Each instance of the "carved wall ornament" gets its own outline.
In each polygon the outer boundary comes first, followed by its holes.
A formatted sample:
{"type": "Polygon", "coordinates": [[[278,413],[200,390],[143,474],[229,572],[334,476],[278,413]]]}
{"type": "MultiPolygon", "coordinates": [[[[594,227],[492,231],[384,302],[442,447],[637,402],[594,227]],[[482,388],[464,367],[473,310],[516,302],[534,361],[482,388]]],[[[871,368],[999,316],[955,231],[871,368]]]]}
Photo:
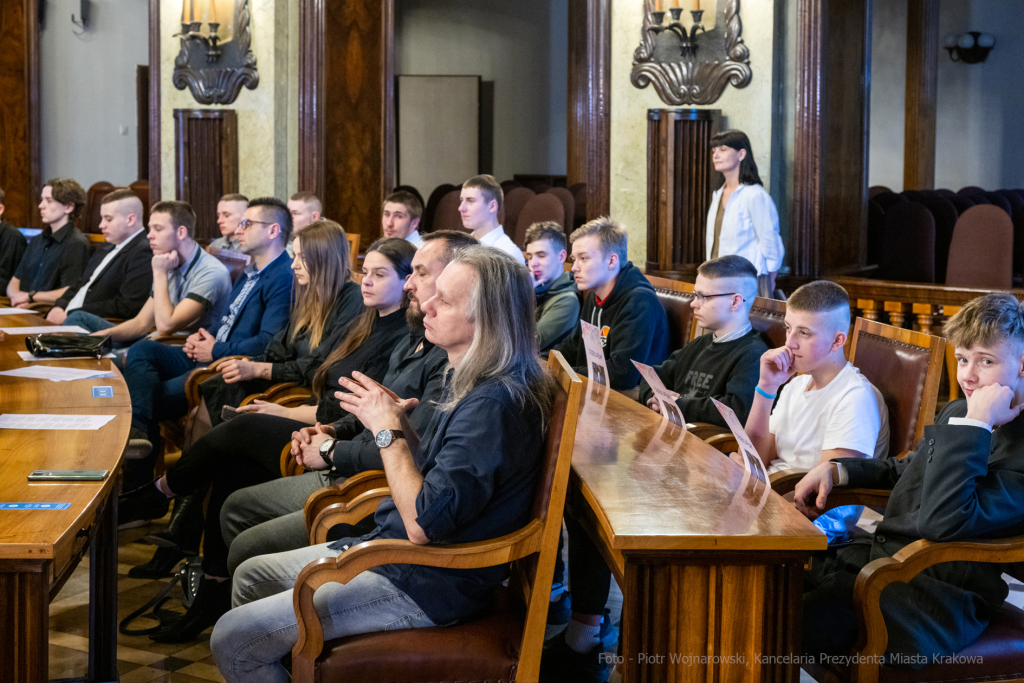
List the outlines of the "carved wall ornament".
{"type": "Polygon", "coordinates": [[[251,50],[250,9],[249,0],[236,0],[234,10],[234,38],[220,44],[218,37],[218,24],[214,21],[207,23],[208,29],[204,30],[202,21],[196,21],[194,16],[182,19],[181,50],[176,58],[172,81],[177,89],[183,90],[187,87],[199,104],[231,104],[236,100],[243,85],[253,91],[259,83],[255,56],[251,50]]]}
{"type": "Polygon", "coordinates": [[[655,10],[655,0],[644,0],[644,15],[640,44],[634,54],[631,81],[638,89],[653,85],[661,100],[670,105],[697,104],[704,105],[713,103],[719,99],[727,84],[740,88],[747,86],[752,80],[748,49],[741,37],[740,0],[717,0],[713,22],[704,22],[709,28],[702,26],[700,10],[691,11],[692,20],[683,19],[679,8],[672,8],[670,16],[655,10]]]}

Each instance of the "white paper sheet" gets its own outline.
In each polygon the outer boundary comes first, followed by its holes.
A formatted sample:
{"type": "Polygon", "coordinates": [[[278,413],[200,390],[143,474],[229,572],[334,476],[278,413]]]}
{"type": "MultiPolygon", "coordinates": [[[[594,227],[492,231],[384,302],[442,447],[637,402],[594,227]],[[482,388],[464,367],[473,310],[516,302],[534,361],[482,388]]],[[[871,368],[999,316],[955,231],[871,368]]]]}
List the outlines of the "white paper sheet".
{"type": "MultiPolygon", "coordinates": [[[[34,356],[30,351],[18,351],[18,355],[22,360],[27,362],[38,361],[53,361],[76,360],[95,360],[94,356],[71,357],[63,358],[39,357],[34,356]]],[[[101,357],[104,358],[116,358],[115,353],[109,353],[101,357]]]]}
{"type": "Polygon", "coordinates": [[[34,365],[0,372],[0,376],[25,377],[39,379],[45,379],[56,382],[115,376],[109,371],[68,368],[45,365],[34,365]]]}
{"type": "Polygon", "coordinates": [[[585,345],[587,359],[588,379],[604,386],[610,386],[608,376],[607,364],[604,355],[603,347],[604,345],[601,334],[601,329],[581,319],[583,341],[585,345]]]}
{"type": "Polygon", "coordinates": [[[49,334],[58,333],[69,333],[88,334],[88,331],[78,326],[37,326],[35,327],[10,327],[0,328],[1,331],[7,334],[14,335],[49,334]]]}
{"type": "Polygon", "coordinates": [[[14,315],[18,314],[25,315],[35,315],[36,312],[28,309],[14,308],[0,308],[0,316],[5,315],[14,315]]]}
{"type": "Polygon", "coordinates": [[[75,415],[53,414],[1,414],[0,419],[0,429],[53,430],[98,430],[117,416],[111,415],[75,415]]]}
{"type": "Polygon", "coordinates": [[[685,419],[676,403],[679,394],[671,391],[666,388],[653,367],[633,360],[632,361],[649,385],[658,401],[663,418],[684,429],[686,424],[685,419]]]}
{"type": "Polygon", "coordinates": [[[732,409],[713,398],[712,399],[716,407],[723,416],[738,444],[740,453],[743,458],[745,470],[767,484],[768,476],[762,461],[740,422],[732,409]]]}

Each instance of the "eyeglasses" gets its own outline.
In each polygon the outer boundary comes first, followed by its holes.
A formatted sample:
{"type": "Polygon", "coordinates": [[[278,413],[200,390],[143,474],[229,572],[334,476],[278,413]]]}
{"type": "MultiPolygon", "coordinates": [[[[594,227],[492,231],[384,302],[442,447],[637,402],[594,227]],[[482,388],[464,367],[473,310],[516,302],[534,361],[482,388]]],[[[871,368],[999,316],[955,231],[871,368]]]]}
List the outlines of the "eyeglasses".
{"type": "Polygon", "coordinates": [[[252,224],[257,223],[267,225],[272,225],[273,223],[269,222],[259,221],[248,219],[244,219],[239,222],[239,226],[243,231],[247,231],[252,224]]]}
{"type": "Polygon", "coordinates": [[[733,296],[740,293],[729,293],[709,294],[705,294],[694,292],[694,301],[699,305],[703,305],[707,299],[726,296],[733,296]]]}

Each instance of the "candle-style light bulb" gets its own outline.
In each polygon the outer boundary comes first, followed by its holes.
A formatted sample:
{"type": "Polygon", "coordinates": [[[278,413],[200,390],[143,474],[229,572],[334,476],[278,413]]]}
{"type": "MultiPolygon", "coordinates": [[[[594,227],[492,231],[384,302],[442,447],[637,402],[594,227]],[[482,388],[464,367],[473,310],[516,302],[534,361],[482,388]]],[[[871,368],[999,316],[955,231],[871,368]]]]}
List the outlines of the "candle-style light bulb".
{"type": "Polygon", "coordinates": [[[190,23],[195,22],[195,13],[194,0],[189,0],[189,11],[190,23]]]}
{"type": "Polygon", "coordinates": [[[216,9],[216,4],[215,0],[209,0],[210,12],[211,19],[209,20],[213,23],[219,23],[217,18],[216,9]]]}
{"type": "Polygon", "coordinates": [[[188,0],[182,0],[183,4],[182,5],[182,10],[181,21],[183,24],[186,23],[186,19],[187,11],[188,0]]]}
{"type": "Polygon", "coordinates": [[[694,0],[694,10],[698,11],[701,9],[700,6],[700,0],[694,0]]]}
{"type": "Polygon", "coordinates": [[[662,8],[662,0],[655,0],[655,4],[654,11],[658,12],[663,11],[662,8]]]}

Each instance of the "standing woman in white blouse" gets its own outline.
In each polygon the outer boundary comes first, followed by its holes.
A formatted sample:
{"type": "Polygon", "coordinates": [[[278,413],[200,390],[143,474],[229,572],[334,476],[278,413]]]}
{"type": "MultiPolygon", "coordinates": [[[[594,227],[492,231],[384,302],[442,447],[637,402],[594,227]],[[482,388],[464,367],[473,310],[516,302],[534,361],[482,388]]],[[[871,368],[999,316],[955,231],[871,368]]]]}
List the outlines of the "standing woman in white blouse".
{"type": "Polygon", "coordinates": [[[711,259],[730,254],[742,255],[754,265],[758,273],[758,296],[774,298],[776,273],[783,263],[784,248],[779,232],[778,212],[775,205],[760,179],[749,140],[745,133],[737,130],[727,130],[717,134],[711,138],[712,159],[715,169],[726,177],[724,184],[714,192],[707,220],[706,237],[706,257],[711,259]]]}

